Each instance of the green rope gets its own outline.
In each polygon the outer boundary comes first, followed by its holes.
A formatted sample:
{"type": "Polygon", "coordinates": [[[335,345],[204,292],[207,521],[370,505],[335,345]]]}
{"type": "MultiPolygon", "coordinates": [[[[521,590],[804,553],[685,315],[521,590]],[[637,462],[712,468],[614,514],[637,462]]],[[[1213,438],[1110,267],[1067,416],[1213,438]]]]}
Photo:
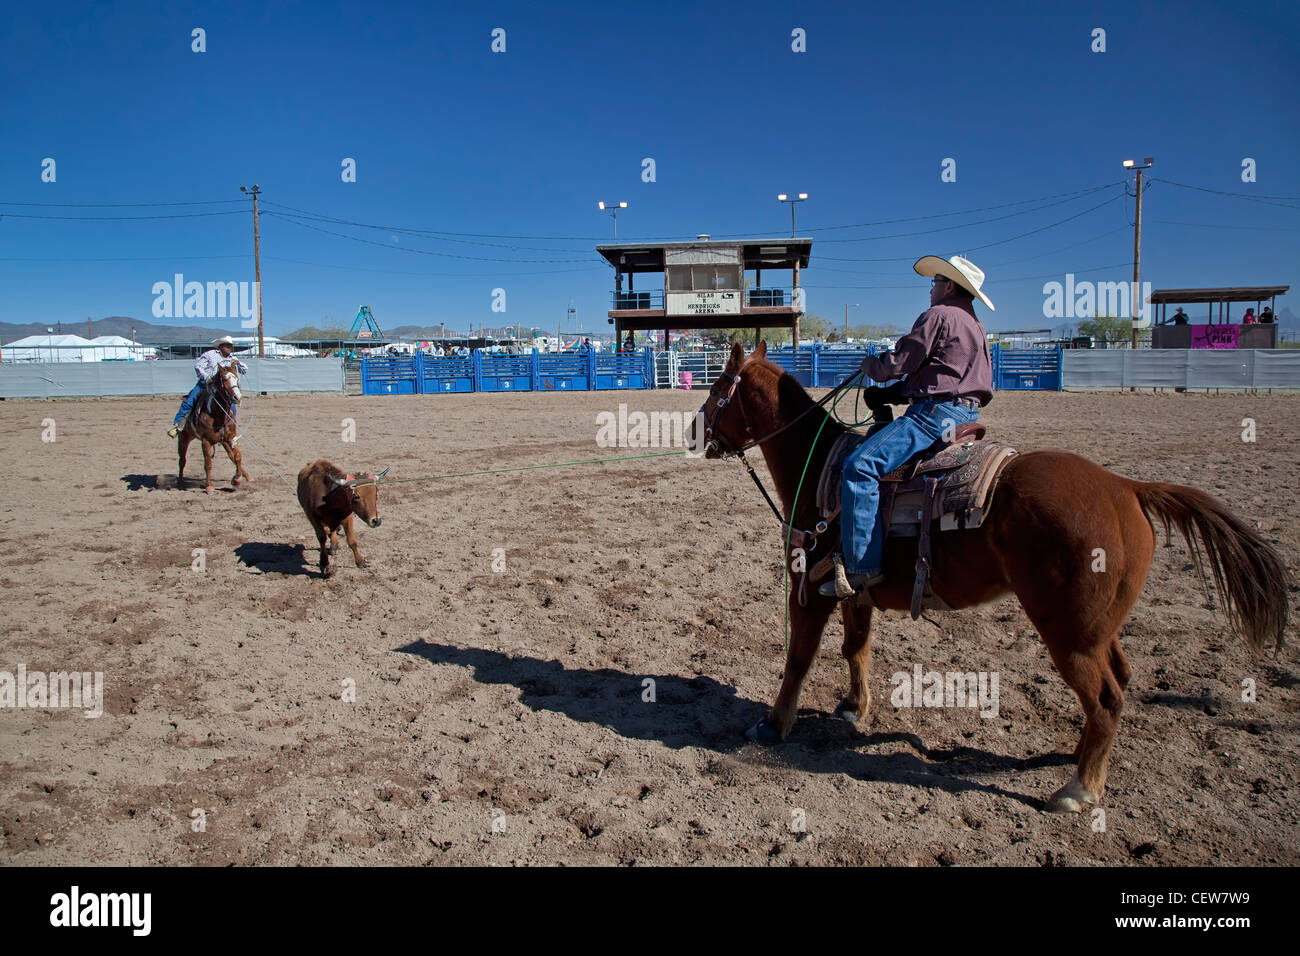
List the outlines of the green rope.
{"type": "MultiPolygon", "coordinates": [[[[847,389],[835,397],[831,404],[831,411],[824,416],[812,443],[797,485],[791,509],[783,559],[784,650],[788,654],[789,649],[789,592],[790,576],[789,557],[794,518],[803,483],[821,433],[828,421],[834,418],[838,423],[847,427],[855,427],[871,422],[871,418],[856,421],[858,401],[861,395],[861,388],[855,389],[854,423],[845,422],[838,414],[838,405],[847,393],[847,389]]],[[[863,374],[860,370],[851,377],[858,378],[863,374]]]]}

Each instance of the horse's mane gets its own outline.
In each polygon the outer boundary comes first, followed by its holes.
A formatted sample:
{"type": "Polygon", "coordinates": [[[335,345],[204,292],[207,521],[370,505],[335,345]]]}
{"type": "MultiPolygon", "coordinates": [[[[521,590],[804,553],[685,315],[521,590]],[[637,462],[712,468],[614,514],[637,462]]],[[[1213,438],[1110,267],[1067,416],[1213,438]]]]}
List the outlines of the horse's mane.
{"type": "MultiPolygon", "coordinates": [[[[783,420],[789,421],[804,413],[816,403],[806,390],[790,372],[766,359],[755,359],[750,364],[761,364],[777,375],[777,395],[778,409],[783,420]]],[[[803,428],[820,426],[822,419],[815,413],[809,415],[805,422],[798,427],[803,428]]],[[[834,430],[832,434],[846,429],[831,415],[830,420],[825,427],[834,430]]],[[[823,408],[822,415],[830,415],[827,410],[823,408]]]]}

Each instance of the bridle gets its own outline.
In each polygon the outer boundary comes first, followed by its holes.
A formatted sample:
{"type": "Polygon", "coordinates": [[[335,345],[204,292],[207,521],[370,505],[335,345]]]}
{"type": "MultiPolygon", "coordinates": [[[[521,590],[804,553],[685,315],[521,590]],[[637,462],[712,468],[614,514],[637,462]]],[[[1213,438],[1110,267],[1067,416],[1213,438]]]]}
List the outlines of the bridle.
{"type": "MultiPolygon", "coordinates": [[[[717,429],[722,414],[734,399],[739,408],[745,424],[745,431],[752,436],[753,432],[749,425],[738,389],[745,369],[750,363],[745,361],[733,376],[723,371],[722,377],[731,378],[731,385],[724,397],[718,398],[712,415],[705,423],[705,452],[712,450],[723,458],[738,456],[744,462],[744,451],[760,445],[783,433],[817,408],[823,408],[844,390],[853,386],[860,376],[860,372],[847,378],[831,391],[784,425],[762,438],[754,438],[737,448],[728,448],[720,444],[717,429]]],[[[711,394],[716,395],[711,388],[711,394]]]]}

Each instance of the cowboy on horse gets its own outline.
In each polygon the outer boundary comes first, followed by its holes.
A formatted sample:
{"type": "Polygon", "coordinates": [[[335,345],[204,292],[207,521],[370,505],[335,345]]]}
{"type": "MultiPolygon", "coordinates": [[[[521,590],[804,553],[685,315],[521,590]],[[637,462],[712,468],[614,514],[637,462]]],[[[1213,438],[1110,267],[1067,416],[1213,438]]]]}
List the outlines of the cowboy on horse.
{"type": "Polygon", "coordinates": [[[842,473],[841,526],[842,560],[847,577],[838,574],[819,588],[823,596],[844,598],[883,582],[884,518],[880,508],[879,479],[946,437],[949,442],[958,428],[977,421],[979,408],[992,400],[992,367],[984,329],[973,311],[975,297],[991,310],[995,307],[981,290],[985,274],[968,260],[957,255],[948,260],[926,255],[913,264],[918,275],[933,277],[930,294],[931,307],[920,315],[910,332],[898,340],[893,352],[865,358],[860,370],[872,380],[886,382],[906,375],[901,394],[910,407],[904,416],[877,430],[845,460],[842,473]]]}
{"type": "MultiPolygon", "coordinates": [[[[204,388],[212,383],[213,378],[224,364],[233,364],[237,366],[241,374],[248,374],[248,368],[243,362],[233,357],[233,340],[228,336],[222,336],[212,342],[214,348],[203,352],[199,357],[195,365],[198,381],[183,401],[171,427],[168,432],[169,437],[175,438],[204,388]]],[[[229,417],[233,420],[235,416],[235,406],[229,408],[229,417]]]]}

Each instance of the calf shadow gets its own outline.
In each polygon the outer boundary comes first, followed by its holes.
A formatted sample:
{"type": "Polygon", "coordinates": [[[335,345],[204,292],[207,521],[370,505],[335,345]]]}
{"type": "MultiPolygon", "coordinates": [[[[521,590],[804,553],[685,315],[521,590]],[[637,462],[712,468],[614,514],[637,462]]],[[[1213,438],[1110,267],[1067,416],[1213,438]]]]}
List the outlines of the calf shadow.
{"type": "Polygon", "coordinates": [[[304,544],[289,545],[281,543],[247,542],[236,547],[234,552],[238,560],[244,565],[255,568],[264,573],[275,573],[313,577],[321,576],[316,568],[306,563],[304,544]]]}
{"type": "Polygon", "coordinates": [[[430,642],[416,642],[394,649],[441,664],[472,668],[474,680],[484,684],[512,685],[519,690],[519,701],[535,711],[551,711],[576,721],[603,726],[628,739],[658,741],[674,749],[694,747],[736,757],[750,764],[778,764],[809,773],[844,773],[863,781],[881,781],[957,793],[971,789],[1012,799],[1036,809],[1045,808],[1042,799],[967,778],[978,775],[1021,771],[1058,764],[1072,764],[1074,759],[1062,754],[1045,754],[1025,759],[992,753],[974,748],[930,749],[913,733],[861,734],[846,722],[813,712],[801,712],[795,730],[783,744],[771,748],[755,747],[743,739],[742,730],[768,714],[769,704],[740,697],[735,689],[708,677],[630,673],[612,668],[568,668],[558,661],[430,642]],[[861,748],[903,742],[916,753],[873,754],[861,748]]]}
{"type": "MultiPolygon", "coordinates": [[[[153,491],[168,487],[167,478],[157,475],[127,474],[120,479],[127,485],[127,491],[139,491],[144,490],[153,491]]],[[[170,479],[171,487],[175,487],[175,481],[174,477],[170,479]]]]}

